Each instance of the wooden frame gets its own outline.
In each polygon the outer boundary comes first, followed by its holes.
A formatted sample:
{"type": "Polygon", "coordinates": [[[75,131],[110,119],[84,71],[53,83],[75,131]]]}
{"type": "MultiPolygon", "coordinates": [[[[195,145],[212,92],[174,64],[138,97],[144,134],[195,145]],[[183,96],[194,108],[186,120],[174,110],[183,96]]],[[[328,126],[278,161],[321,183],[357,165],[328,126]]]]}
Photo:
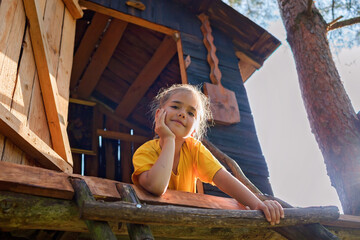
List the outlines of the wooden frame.
{"type": "Polygon", "coordinates": [[[83,7],[105,15],[106,15],[134,24],[150,29],[155,31],[160,32],[173,37],[176,42],[176,47],[178,55],[181,78],[181,82],[184,84],[188,83],[185,64],[184,59],[180,33],[179,31],[154,23],[148,21],[137,17],[122,13],[118,11],[101,6],[92,2],[83,0],[79,0],[79,4],[83,7]]]}
{"type": "Polygon", "coordinates": [[[72,173],[72,166],[61,158],[59,155],[40,138],[26,126],[13,114],[1,103],[0,106],[0,132],[5,136],[9,138],[15,144],[26,153],[35,158],[39,163],[48,168],[56,170],[60,170],[68,173],[72,173]]]}
{"type": "Polygon", "coordinates": [[[70,98],[69,101],[69,113],[70,113],[71,107],[75,107],[77,112],[82,111],[79,115],[83,116],[87,113],[91,114],[91,119],[87,118],[85,120],[89,120],[85,122],[84,119],[80,119],[79,118],[75,120],[71,118],[70,114],[69,115],[68,132],[69,140],[71,144],[71,149],[72,153],[82,154],[95,156],[97,151],[96,140],[97,136],[95,132],[96,127],[94,122],[95,116],[95,109],[97,103],[78,99],[70,98]],[[78,136],[74,136],[70,133],[75,129],[82,132],[78,136]],[[86,146],[78,144],[78,140],[82,142],[87,142],[86,146]],[[90,137],[86,136],[83,132],[89,133],[90,137]],[[75,125],[80,123],[80,126],[75,125]]]}
{"type": "Polygon", "coordinates": [[[55,77],[50,74],[49,69],[49,58],[47,42],[44,36],[44,30],[42,24],[41,16],[39,9],[35,0],[23,0],[26,14],[29,21],[30,27],[30,35],[37,69],[42,93],[45,110],[50,132],[53,148],[60,156],[63,159],[71,165],[73,164],[69,142],[65,126],[65,119],[61,118],[58,111],[59,107],[58,99],[59,93],[55,77]]]}

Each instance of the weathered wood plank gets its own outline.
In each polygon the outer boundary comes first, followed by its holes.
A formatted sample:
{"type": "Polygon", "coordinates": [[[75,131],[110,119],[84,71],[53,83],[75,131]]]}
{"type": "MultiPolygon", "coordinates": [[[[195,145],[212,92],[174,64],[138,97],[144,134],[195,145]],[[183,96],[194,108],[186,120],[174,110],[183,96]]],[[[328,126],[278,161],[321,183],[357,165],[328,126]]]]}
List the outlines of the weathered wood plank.
{"type": "Polygon", "coordinates": [[[1,163],[0,182],[0,190],[7,191],[11,191],[25,193],[34,195],[66,199],[73,199],[74,191],[68,179],[68,175],[64,173],[56,172],[49,170],[36,167],[33,167],[10,163],[4,163],[1,163]]]}
{"type": "Polygon", "coordinates": [[[80,210],[82,219],[108,221],[119,221],[154,225],[158,224],[163,225],[193,226],[214,227],[248,227],[253,228],[266,227],[264,228],[290,226],[301,224],[317,223],[326,220],[336,220],[339,216],[339,211],[337,207],[333,206],[326,207],[288,208],[284,209],[285,218],[281,220],[280,224],[275,225],[271,225],[266,220],[263,214],[260,210],[242,210],[202,209],[173,206],[157,206],[141,205],[141,208],[135,204],[123,202],[104,203],[102,202],[84,202],[83,206],[80,210]]]}
{"type": "Polygon", "coordinates": [[[78,90],[77,92],[81,97],[86,98],[90,96],[92,92],[95,88],[99,80],[101,75],[105,69],[113,54],[113,53],[122,37],[123,34],[127,26],[127,22],[122,21],[114,18],[111,22],[109,27],[105,33],[103,38],[96,51],[92,58],[92,60],[88,66],[79,84],[78,90]]]}
{"type": "Polygon", "coordinates": [[[66,6],[66,7],[74,19],[77,19],[82,18],[83,14],[83,12],[78,2],[78,0],[63,0],[63,1],[66,6]]]}
{"type": "Polygon", "coordinates": [[[172,37],[166,36],[150,60],[139,74],[124,96],[123,99],[118,106],[115,111],[116,114],[125,119],[130,115],[138,103],[145,94],[149,88],[153,83],[175,54],[177,50],[176,44],[172,37]]]}
{"type": "Polygon", "coordinates": [[[32,94],[30,102],[30,107],[27,120],[27,125],[31,131],[32,131],[50,147],[52,148],[52,143],[48,124],[43,100],[41,92],[41,89],[38,77],[38,75],[36,72],[32,90],[32,94]]]}
{"type": "Polygon", "coordinates": [[[68,117],[69,92],[70,81],[70,77],[73,63],[73,54],[75,33],[76,21],[73,19],[68,10],[65,9],[63,24],[61,39],[59,57],[59,61],[57,71],[57,83],[59,94],[58,102],[59,106],[58,110],[60,115],[67,121],[68,117]]]}
{"type": "Polygon", "coordinates": [[[55,152],[35,134],[18,119],[8,110],[0,103],[0,129],[1,133],[10,139],[15,143],[25,152],[37,159],[39,163],[46,167],[53,169],[60,170],[67,172],[71,172],[72,170],[70,165],[66,162],[55,152]]]}
{"type": "Polygon", "coordinates": [[[77,84],[79,79],[85,68],[99,38],[103,32],[106,25],[108,21],[109,17],[100,13],[95,13],[92,19],[91,23],[86,30],[86,31],[74,56],[73,65],[73,69],[71,75],[71,79],[70,88],[72,92],[77,84]]]}
{"type": "Polygon", "coordinates": [[[246,208],[234,199],[230,198],[217,197],[217,196],[201,194],[178,191],[168,189],[165,194],[159,197],[151,194],[140,187],[133,184],[134,191],[135,190],[137,195],[141,201],[148,203],[159,204],[170,204],[184,206],[190,206],[188,207],[194,206],[202,208],[224,209],[235,210],[243,210],[246,208]]]}
{"type": "Polygon", "coordinates": [[[115,131],[110,131],[106,130],[106,131],[101,129],[97,129],[97,134],[98,136],[102,136],[103,138],[120,140],[122,141],[131,142],[144,143],[149,140],[150,140],[150,138],[142,136],[136,135],[131,135],[126,133],[115,131]]]}
{"type": "Polygon", "coordinates": [[[35,0],[30,0],[28,1],[24,1],[25,11],[30,24],[30,35],[39,77],[47,118],[52,138],[51,137],[54,150],[66,161],[70,164],[72,164],[72,158],[70,148],[70,146],[66,144],[67,135],[65,127],[65,120],[59,118],[58,111],[58,105],[57,101],[59,93],[57,88],[55,76],[50,75],[49,62],[47,41],[43,37],[44,32],[41,19],[40,18],[39,10],[35,0]]]}
{"type": "Polygon", "coordinates": [[[108,8],[105,7],[92,2],[91,1],[79,0],[79,4],[84,7],[86,8],[103,14],[108,15],[121,20],[148,28],[169,35],[171,35],[177,31],[162,25],[156,24],[135,16],[130,15],[108,8]]]}

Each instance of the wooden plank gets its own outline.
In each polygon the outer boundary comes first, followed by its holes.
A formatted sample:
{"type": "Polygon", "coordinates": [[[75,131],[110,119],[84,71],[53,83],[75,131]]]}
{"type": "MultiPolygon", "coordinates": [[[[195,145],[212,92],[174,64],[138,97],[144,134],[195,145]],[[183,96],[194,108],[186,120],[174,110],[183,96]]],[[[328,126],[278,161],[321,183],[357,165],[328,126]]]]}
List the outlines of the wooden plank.
{"type": "Polygon", "coordinates": [[[173,37],[166,36],[150,60],[139,74],[135,80],[126,93],[123,99],[118,106],[115,111],[116,114],[125,119],[130,115],[135,108],[138,103],[145,94],[150,86],[153,84],[156,79],[172,58],[175,54],[177,50],[175,41],[171,38],[173,37]]]}
{"type": "Polygon", "coordinates": [[[345,228],[349,228],[360,229],[360,216],[351,215],[341,214],[339,218],[337,220],[329,222],[322,222],[323,225],[328,226],[345,228]]]}
{"type": "Polygon", "coordinates": [[[68,116],[69,92],[70,80],[70,76],[72,68],[73,62],[73,54],[75,33],[76,21],[72,17],[67,9],[65,9],[63,24],[60,47],[61,45],[59,56],[59,61],[57,71],[57,83],[59,94],[58,102],[59,104],[59,113],[67,122],[68,116]]]}
{"type": "Polygon", "coordinates": [[[32,131],[49,146],[52,148],[52,145],[50,133],[47,120],[46,115],[43,99],[42,98],[41,89],[37,73],[36,72],[32,91],[32,95],[30,103],[30,107],[29,112],[27,118],[27,124],[26,126],[32,131]]]}
{"type": "Polygon", "coordinates": [[[66,173],[56,172],[50,170],[34,167],[22,165],[11,163],[2,162],[1,167],[2,171],[0,171],[0,190],[5,191],[10,191],[30,194],[40,196],[52,197],[56,198],[69,199],[69,200],[73,198],[74,191],[68,179],[68,175],[66,173]]]}
{"type": "Polygon", "coordinates": [[[92,60],[88,66],[79,84],[78,90],[77,92],[81,97],[86,98],[90,96],[92,92],[95,88],[102,74],[111,58],[112,55],[122,37],[123,34],[127,26],[127,23],[123,21],[117,19],[113,19],[109,27],[105,33],[103,38],[100,44],[92,58],[92,60]]]}
{"type": "Polygon", "coordinates": [[[107,130],[97,129],[97,131],[96,131],[98,136],[102,136],[103,138],[120,140],[122,141],[131,142],[144,143],[151,139],[148,137],[146,137],[138,135],[131,135],[126,133],[115,131],[111,131],[107,130]]]}
{"type": "Polygon", "coordinates": [[[108,8],[105,7],[92,2],[83,0],[79,0],[79,4],[85,8],[116,18],[126,22],[132,23],[138,25],[169,35],[171,35],[177,31],[161,25],[153,23],[138,17],[130,15],[125,14],[121,12],[108,8]]]}
{"type": "Polygon", "coordinates": [[[184,84],[188,84],[186,69],[188,66],[187,67],[184,60],[183,49],[180,34],[181,33],[175,33],[175,36],[178,36],[178,38],[176,42],[177,44],[177,51],[179,63],[181,78],[181,83],[184,84]]]}
{"type": "Polygon", "coordinates": [[[77,85],[78,81],[86,66],[92,53],[99,38],[102,34],[107,23],[108,23],[109,17],[105,15],[99,13],[95,13],[91,21],[91,23],[88,27],[86,31],[74,56],[73,63],[73,67],[71,75],[71,79],[70,88],[72,92],[77,85]]]}
{"type": "Polygon", "coordinates": [[[41,87],[48,122],[53,146],[54,150],[66,161],[70,164],[72,164],[72,159],[70,146],[66,144],[66,139],[68,139],[65,127],[65,120],[60,118],[58,114],[58,105],[57,100],[59,95],[55,77],[50,74],[49,70],[47,41],[44,38],[44,33],[38,7],[35,0],[31,0],[27,1],[24,1],[25,10],[27,18],[29,19],[31,40],[33,49],[41,87]]]}
{"type": "Polygon", "coordinates": [[[13,20],[16,15],[15,13],[18,5],[20,1],[14,0],[10,1],[5,1],[1,2],[0,7],[0,17],[2,21],[0,21],[0,70],[1,70],[3,66],[3,62],[6,56],[6,50],[8,46],[8,41],[11,41],[11,39],[9,40],[10,33],[12,28],[12,24],[13,20]]]}
{"type": "Polygon", "coordinates": [[[159,197],[151,194],[140,187],[134,185],[133,187],[137,195],[141,201],[151,204],[169,204],[183,206],[194,206],[202,208],[225,209],[229,209],[229,210],[233,209],[244,210],[245,207],[234,199],[230,198],[225,198],[216,196],[197,193],[192,193],[172,190],[168,189],[165,194],[159,197]]]}
{"type": "Polygon", "coordinates": [[[78,0],[63,0],[63,1],[66,6],[66,7],[74,19],[78,19],[83,17],[83,12],[78,2],[78,0]]]}
{"type": "MultiPolygon", "coordinates": [[[[103,146],[105,149],[105,175],[107,179],[110,179],[115,180],[115,172],[117,171],[118,161],[118,140],[111,139],[107,138],[109,139],[103,139],[103,146]]],[[[118,126],[117,122],[113,121],[110,119],[106,119],[106,129],[109,129],[117,131],[119,128],[119,124],[118,126]]]]}
{"type": "MultiPolygon", "coordinates": [[[[131,175],[133,171],[132,156],[132,147],[133,143],[131,142],[125,141],[120,139],[120,155],[121,177],[121,181],[126,183],[130,183],[132,182],[131,177],[131,175]]],[[[123,126],[119,129],[126,132],[130,132],[130,129],[123,126]]]]}
{"type": "MultiPolygon", "coordinates": [[[[18,0],[13,0],[16,4],[16,8],[8,27],[11,29],[8,34],[8,40],[6,43],[6,47],[0,54],[3,59],[0,65],[0,102],[4,104],[9,109],[11,108],[11,104],[17,76],[17,70],[19,58],[25,27],[25,14],[24,14],[22,2],[18,0]]],[[[5,39],[7,36],[4,36],[5,39]]],[[[3,4],[6,5],[6,3],[3,4]]]]}
{"type": "MultiPolygon", "coordinates": [[[[24,107],[22,101],[23,96],[15,93],[19,93],[16,91],[19,83],[18,72],[18,67],[20,64],[20,59],[19,59],[21,48],[23,41],[25,30],[25,14],[23,6],[22,1],[17,0],[17,6],[11,26],[11,30],[9,33],[9,39],[6,50],[2,53],[5,55],[4,60],[0,69],[0,102],[9,108],[13,113],[12,109],[14,106],[19,107],[24,107]]],[[[23,152],[10,140],[6,138],[4,150],[1,160],[4,161],[17,163],[21,163],[22,161],[23,152]]]]}
{"type": "Polygon", "coordinates": [[[25,152],[36,159],[41,164],[46,167],[53,169],[60,170],[66,172],[71,172],[72,170],[71,166],[66,162],[33,132],[27,127],[8,110],[0,103],[0,132],[5,136],[12,140],[19,147],[25,152]]]}

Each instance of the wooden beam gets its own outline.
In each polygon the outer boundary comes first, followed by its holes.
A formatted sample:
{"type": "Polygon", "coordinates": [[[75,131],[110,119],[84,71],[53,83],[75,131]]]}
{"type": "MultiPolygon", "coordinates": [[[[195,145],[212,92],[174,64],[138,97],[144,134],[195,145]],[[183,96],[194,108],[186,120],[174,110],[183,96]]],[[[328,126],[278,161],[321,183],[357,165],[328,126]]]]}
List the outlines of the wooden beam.
{"type": "Polygon", "coordinates": [[[240,51],[236,51],[236,55],[240,60],[241,61],[245,62],[251,65],[257,69],[260,69],[262,65],[262,64],[253,59],[244,53],[240,51]]]}
{"type": "Polygon", "coordinates": [[[150,136],[152,133],[152,131],[151,130],[147,131],[137,125],[122,118],[115,114],[114,111],[111,110],[107,107],[101,104],[98,104],[99,108],[99,111],[109,117],[115,121],[116,121],[122,125],[134,130],[137,134],[141,134],[146,136],[150,136]]]}
{"type": "Polygon", "coordinates": [[[87,29],[74,56],[72,73],[71,76],[70,88],[72,92],[77,84],[89,60],[97,42],[102,34],[110,17],[99,13],[95,13],[92,19],[90,24],[87,29]]]}
{"type": "Polygon", "coordinates": [[[0,182],[0,190],[5,191],[11,191],[18,192],[40,196],[52,197],[57,198],[67,199],[71,200],[74,195],[74,191],[72,186],[68,180],[68,176],[66,173],[56,172],[49,170],[37,167],[34,167],[11,163],[3,162],[1,163],[0,182]]]}
{"type": "MultiPolygon", "coordinates": [[[[34,196],[27,194],[22,194],[2,191],[0,194],[0,215],[1,229],[17,230],[30,229],[41,229],[54,230],[68,232],[89,232],[83,220],[79,218],[79,211],[74,201],[34,196]]],[[[183,239],[201,239],[205,240],[212,239],[261,239],[261,236],[267,239],[272,239],[271,236],[279,236],[275,239],[282,239],[279,235],[267,228],[252,228],[252,229],[236,227],[237,228],[206,228],[201,226],[193,227],[170,226],[160,225],[155,225],[150,227],[154,236],[159,238],[163,237],[169,239],[176,239],[180,237],[183,239]]],[[[120,224],[117,222],[108,222],[116,235],[127,235],[125,224],[120,224]]],[[[88,236],[89,240],[92,237],[88,236]]]]}
{"type": "Polygon", "coordinates": [[[59,94],[55,76],[50,75],[49,71],[48,50],[47,41],[44,37],[44,32],[41,18],[41,14],[35,0],[24,0],[25,11],[30,25],[30,35],[40,84],[48,123],[53,147],[56,152],[66,161],[72,166],[72,157],[65,125],[66,120],[62,118],[58,111],[58,100],[59,94]]]}
{"type": "Polygon", "coordinates": [[[131,23],[142,26],[143,27],[151,29],[155,31],[163,33],[169,35],[173,35],[178,30],[174,30],[170,28],[157,24],[148,21],[138,17],[130,15],[125,14],[115,10],[108,8],[105,7],[89,1],[83,0],[79,0],[79,4],[83,7],[103,14],[108,15],[115,18],[131,23]]]}
{"type": "Polygon", "coordinates": [[[26,153],[28,154],[45,167],[56,170],[60,170],[68,173],[72,173],[72,167],[65,161],[51,148],[41,139],[33,132],[23,123],[17,118],[2,104],[0,104],[0,132],[5,136],[9,138],[15,144],[26,153]]]}
{"type": "Polygon", "coordinates": [[[152,57],[139,74],[124,96],[123,99],[118,106],[115,111],[116,114],[125,119],[130,115],[135,108],[138,103],[145,94],[149,88],[160,74],[165,67],[175,54],[177,50],[176,44],[172,37],[166,36],[152,57]]]}
{"type": "Polygon", "coordinates": [[[336,220],[339,216],[339,212],[338,208],[334,206],[324,207],[292,208],[284,209],[285,218],[281,220],[280,224],[275,225],[271,225],[266,220],[263,214],[260,210],[228,210],[200,209],[174,206],[148,205],[144,205],[138,206],[137,204],[122,202],[84,202],[83,207],[79,210],[83,219],[105,221],[114,221],[135,223],[155,225],[165,225],[215,227],[246,227],[255,228],[262,227],[264,228],[300,225],[320,222],[326,220],[336,220]]]}
{"type": "Polygon", "coordinates": [[[177,49],[179,64],[180,69],[181,79],[182,84],[188,84],[188,82],[186,70],[187,66],[186,66],[183,54],[183,50],[182,46],[181,37],[179,32],[178,32],[174,34],[174,36],[176,40],[177,45],[177,49]]]}
{"type": "Polygon", "coordinates": [[[132,135],[125,133],[114,131],[110,131],[106,130],[106,131],[101,129],[97,129],[97,134],[98,136],[102,136],[103,138],[119,140],[130,142],[145,143],[145,142],[150,140],[150,138],[138,135],[132,135]]]}
{"type": "Polygon", "coordinates": [[[78,0],[63,0],[64,3],[66,7],[67,8],[74,19],[78,19],[83,17],[83,12],[78,2],[78,0]]]}
{"type": "Polygon", "coordinates": [[[336,220],[331,222],[322,222],[323,225],[327,226],[331,226],[335,227],[360,229],[360,216],[349,215],[345,215],[344,214],[340,215],[339,219],[336,220]]]}
{"type": "Polygon", "coordinates": [[[109,27],[105,33],[103,38],[100,44],[92,58],[92,60],[86,70],[79,84],[78,91],[79,96],[86,98],[90,96],[92,92],[95,88],[101,76],[112,56],[127,26],[127,23],[123,21],[114,18],[111,22],[109,27]]]}

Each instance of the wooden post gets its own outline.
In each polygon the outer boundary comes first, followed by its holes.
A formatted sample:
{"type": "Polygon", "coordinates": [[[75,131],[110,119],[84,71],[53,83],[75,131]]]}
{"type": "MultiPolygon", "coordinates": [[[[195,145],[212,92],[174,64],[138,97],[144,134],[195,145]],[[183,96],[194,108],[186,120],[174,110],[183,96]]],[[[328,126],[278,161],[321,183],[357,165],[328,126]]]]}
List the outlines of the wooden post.
{"type": "MultiPolygon", "coordinates": [[[[84,220],[91,234],[95,240],[115,240],[117,239],[111,229],[108,223],[99,221],[84,220]]],[[[71,182],[75,191],[75,200],[79,208],[86,202],[96,202],[96,201],[89,189],[85,181],[81,179],[73,178],[71,178],[71,182]]]]}
{"type": "MultiPolygon", "coordinates": [[[[153,240],[154,238],[152,235],[151,231],[149,226],[142,224],[136,224],[126,223],[130,239],[133,240],[153,240]]],[[[131,186],[126,184],[116,184],[117,190],[118,190],[123,201],[139,204],[136,206],[141,206],[139,199],[137,197],[135,192],[131,186]]]]}

